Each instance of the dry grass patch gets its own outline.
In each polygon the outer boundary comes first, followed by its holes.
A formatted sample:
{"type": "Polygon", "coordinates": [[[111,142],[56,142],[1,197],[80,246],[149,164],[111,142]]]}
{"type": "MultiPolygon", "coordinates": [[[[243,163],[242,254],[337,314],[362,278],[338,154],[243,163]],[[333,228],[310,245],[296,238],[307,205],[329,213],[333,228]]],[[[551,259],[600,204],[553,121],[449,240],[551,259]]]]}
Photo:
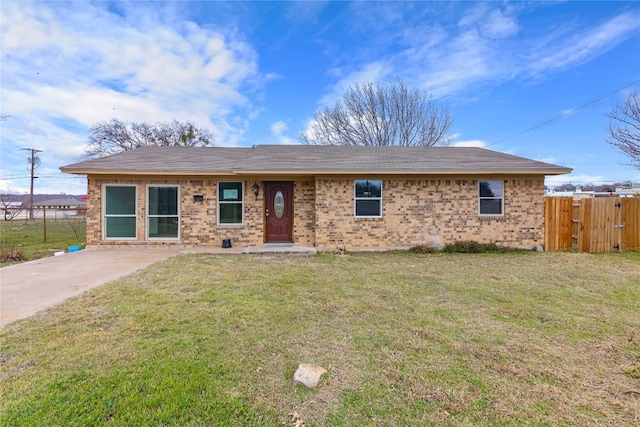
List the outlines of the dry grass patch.
{"type": "Polygon", "coordinates": [[[2,334],[2,414],[7,425],[33,425],[35,421],[49,425],[293,425],[300,422],[310,426],[357,425],[631,425],[640,423],[640,333],[640,252],[602,255],[531,253],[459,255],[443,254],[351,254],[344,256],[322,255],[306,258],[189,255],[167,260],[28,319],[8,325],[2,334]],[[291,384],[298,363],[315,363],[329,369],[318,389],[308,390],[291,384]]]}
{"type": "Polygon", "coordinates": [[[46,240],[44,230],[43,220],[38,220],[26,222],[17,218],[10,221],[0,221],[0,267],[6,266],[25,261],[29,261],[55,255],[54,252],[67,250],[68,246],[84,245],[86,241],[86,222],[80,218],[69,218],[53,220],[49,219],[46,224],[46,240]]]}

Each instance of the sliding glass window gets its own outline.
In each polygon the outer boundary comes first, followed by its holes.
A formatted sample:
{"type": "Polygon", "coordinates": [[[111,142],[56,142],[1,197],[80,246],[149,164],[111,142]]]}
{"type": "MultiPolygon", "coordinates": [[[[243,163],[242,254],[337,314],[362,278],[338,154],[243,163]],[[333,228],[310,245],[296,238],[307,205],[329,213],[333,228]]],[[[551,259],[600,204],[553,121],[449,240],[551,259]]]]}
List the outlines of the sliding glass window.
{"type": "Polygon", "coordinates": [[[179,186],[148,186],[147,209],[147,239],[174,240],[179,238],[180,221],[179,210],[179,186]]]}
{"type": "Polygon", "coordinates": [[[137,191],[136,186],[126,185],[105,185],[103,188],[104,201],[103,234],[103,239],[112,239],[123,240],[136,239],[137,235],[136,230],[136,210],[137,191]]]}

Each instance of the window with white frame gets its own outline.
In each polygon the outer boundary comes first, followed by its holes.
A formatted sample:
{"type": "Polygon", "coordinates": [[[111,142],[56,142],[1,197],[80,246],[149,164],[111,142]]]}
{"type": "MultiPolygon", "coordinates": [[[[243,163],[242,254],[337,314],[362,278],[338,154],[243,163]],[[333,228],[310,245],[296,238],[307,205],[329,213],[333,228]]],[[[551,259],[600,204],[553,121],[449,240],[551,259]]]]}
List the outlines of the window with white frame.
{"type": "Polygon", "coordinates": [[[478,189],[479,193],[479,215],[496,216],[503,215],[504,207],[504,183],[500,180],[494,180],[490,181],[479,181],[478,189]]]}
{"type": "Polygon", "coordinates": [[[355,186],[354,211],[355,217],[382,217],[382,180],[355,180],[355,186]]]}
{"type": "Polygon", "coordinates": [[[218,224],[223,225],[238,225],[243,224],[243,182],[218,182],[218,224]]]}
{"type": "Polygon", "coordinates": [[[179,186],[162,186],[151,185],[147,187],[148,191],[147,204],[147,237],[150,239],[170,240],[179,238],[180,219],[179,212],[179,186]]]}
{"type": "Polygon", "coordinates": [[[136,203],[137,197],[137,190],[136,186],[128,185],[105,185],[103,188],[103,239],[137,239],[136,224],[136,215],[137,207],[136,203]]]}

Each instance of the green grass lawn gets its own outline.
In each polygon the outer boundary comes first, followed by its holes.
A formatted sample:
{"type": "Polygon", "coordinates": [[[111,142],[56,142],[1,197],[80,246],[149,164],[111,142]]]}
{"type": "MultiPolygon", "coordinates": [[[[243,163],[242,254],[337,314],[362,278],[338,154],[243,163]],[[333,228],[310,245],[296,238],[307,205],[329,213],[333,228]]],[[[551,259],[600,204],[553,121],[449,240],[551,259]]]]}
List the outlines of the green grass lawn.
{"type": "Polygon", "coordinates": [[[46,219],[46,240],[45,236],[45,229],[42,218],[31,222],[16,218],[11,221],[0,221],[0,267],[13,264],[17,262],[33,260],[53,255],[57,251],[67,250],[69,246],[85,245],[86,241],[86,222],[82,218],[46,219]],[[14,258],[23,258],[21,260],[14,258]]]}
{"type": "Polygon", "coordinates": [[[473,426],[528,425],[534,426],[639,425],[640,417],[640,252],[591,255],[587,254],[522,252],[501,254],[442,254],[380,253],[302,257],[183,255],[164,261],[4,328],[1,339],[0,372],[2,426],[168,425],[193,426],[295,426],[387,426],[428,425],[473,426]],[[329,369],[316,390],[293,385],[292,378],[299,363],[314,363],[329,369]]]}

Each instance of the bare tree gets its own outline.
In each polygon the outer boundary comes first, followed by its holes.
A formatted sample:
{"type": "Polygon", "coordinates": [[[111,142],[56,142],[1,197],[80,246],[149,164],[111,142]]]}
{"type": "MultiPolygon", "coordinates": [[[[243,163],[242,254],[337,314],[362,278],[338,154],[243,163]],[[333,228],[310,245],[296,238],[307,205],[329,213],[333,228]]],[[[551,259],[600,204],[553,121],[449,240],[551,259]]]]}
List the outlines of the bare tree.
{"type": "Polygon", "coordinates": [[[625,102],[616,104],[611,113],[606,114],[610,119],[608,130],[610,136],[607,140],[608,143],[613,145],[628,156],[631,160],[631,165],[640,170],[640,96],[636,91],[632,91],[629,95],[625,102]]]}
{"type": "Polygon", "coordinates": [[[10,189],[5,192],[0,194],[0,208],[4,213],[4,220],[9,221],[20,214],[23,209],[23,203],[18,201],[19,197],[10,189]]]}
{"type": "Polygon", "coordinates": [[[124,122],[114,118],[108,122],[100,122],[90,127],[89,146],[86,152],[87,157],[92,158],[101,157],[143,146],[179,146],[188,147],[213,145],[213,137],[210,131],[198,128],[190,122],[178,122],[175,118],[172,122],[151,124],[144,122],[137,123],[133,122],[124,122]]]}
{"type": "Polygon", "coordinates": [[[69,218],[66,222],[68,228],[73,232],[76,239],[80,238],[82,232],[86,230],[86,220],[76,215],[76,216],[69,218]]]}
{"type": "Polygon", "coordinates": [[[437,105],[431,96],[424,91],[408,88],[399,77],[394,83],[375,85],[370,82],[363,84],[356,84],[349,88],[342,98],[335,106],[316,111],[309,130],[300,134],[299,139],[302,143],[318,145],[365,145],[388,146],[421,146],[450,145],[451,141],[447,134],[453,122],[446,107],[437,105]]]}

